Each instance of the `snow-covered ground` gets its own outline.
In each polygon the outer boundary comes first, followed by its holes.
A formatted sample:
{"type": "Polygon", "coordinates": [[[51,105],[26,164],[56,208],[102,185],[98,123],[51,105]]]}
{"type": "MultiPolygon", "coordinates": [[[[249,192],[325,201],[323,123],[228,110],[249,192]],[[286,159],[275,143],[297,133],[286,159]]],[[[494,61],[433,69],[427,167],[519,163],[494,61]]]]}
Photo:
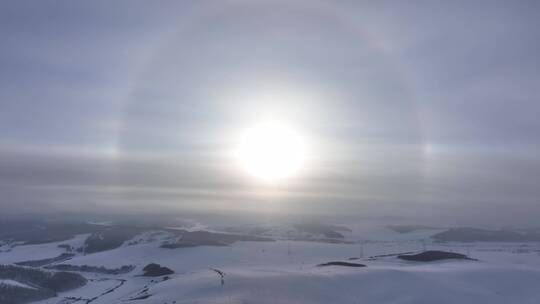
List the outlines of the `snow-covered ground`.
{"type": "Polygon", "coordinates": [[[81,234],[69,240],[57,242],[42,244],[27,245],[21,246],[20,245],[10,248],[9,251],[0,252],[0,264],[7,264],[30,260],[37,260],[51,258],[59,255],[65,252],[65,249],[59,247],[59,245],[66,244],[76,248],[81,246],[89,235],[90,234],[81,234]]]}
{"type": "Polygon", "coordinates": [[[0,279],[0,285],[9,286],[19,287],[33,289],[35,288],[28,285],[14,280],[8,279],[0,279]]]}
{"type": "MultiPolygon", "coordinates": [[[[314,242],[280,240],[275,242],[237,242],[230,246],[217,247],[207,246],[172,249],[159,248],[162,240],[158,237],[132,245],[125,245],[117,249],[86,255],[78,255],[65,263],[75,265],[104,266],[108,268],[117,268],[123,265],[137,265],[136,269],[127,274],[112,275],[80,273],[90,280],[86,286],[37,303],[41,304],[72,303],[87,303],[76,299],[89,299],[97,297],[91,304],[132,303],[312,303],[392,303],[398,304],[441,303],[536,303],[540,303],[540,293],[538,286],[540,279],[540,245],[535,243],[521,244],[511,243],[454,243],[436,244],[425,240],[436,231],[430,230],[400,234],[381,228],[368,235],[361,235],[353,231],[348,237],[353,238],[354,244],[334,244],[314,242]],[[424,263],[398,260],[395,256],[369,258],[378,255],[424,250],[424,248],[458,252],[470,255],[479,261],[462,261],[454,260],[424,263]],[[142,277],[142,268],[149,263],[158,263],[175,271],[168,279],[142,277]],[[332,267],[316,267],[321,263],[332,261],[348,261],[349,258],[359,258],[353,261],[367,265],[362,268],[332,267]],[[219,277],[211,268],[219,269],[226,274],[223,286],[219,277]]],[[[0,253],[0,264],[13,263],[17,261],[52,257],[61,253],[57,243],[40,245],[16,246],[10,252],[0,253]]],[[[84,236],[79,236],[66,243],[79,244],[84,236]]]]}

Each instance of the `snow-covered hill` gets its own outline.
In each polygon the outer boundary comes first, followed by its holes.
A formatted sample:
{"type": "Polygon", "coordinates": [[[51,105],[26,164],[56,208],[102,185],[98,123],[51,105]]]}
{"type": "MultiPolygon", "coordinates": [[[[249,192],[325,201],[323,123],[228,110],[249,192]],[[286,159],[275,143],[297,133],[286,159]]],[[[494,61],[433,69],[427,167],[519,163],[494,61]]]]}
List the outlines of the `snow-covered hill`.
{"type": "MultiPolygon", "coordinates": [[[[90,272],[78,272],[89,280],[85,286],[36,303],[41,304],[91,303],[96,304],[131,303],[274,303],[457,303],[537,303],[540,296],[537,286],[540,281],[540,246],[535,243],[434,243],[429,241],[429,235],[439,231],[430,229],[401,234],[383,227],[373,228],[371,238],[363,237],[354,229],[344,236],[350,243],[335,243],[281,239],[272,242],[238,241],[226,246],[202,246],[171,249],[161,247],[163,242],[174,236],[172,232],[145,232],[127,241],[118,248],[89,254],[77,253],[69,260],[57,263],[76,267],[86,265],[90,272]],[[434,249],[457,252],[469,255],[479,261],[466,261],[450,260],[425,263],[399,260],[394,254],[434,249]],[[157,263],[174,271],[174,274],[158,277],[143,277],[142,268],[150,263],[157,263]],[[338,266],[316,267],[320,263],[351,260],[368,266],[360,268],[338,266]],[[135,266],[132,271],[115,275],[95,272],[95,268],[117,269],[129,265],[135,266]],[[215,270],[224,273],[222,285],[221,277],[215,270]]],[[[35,259],[50,258],[63,253],[59,243],[15,246],[8,252],[0,252],[0,265],[35,259]]],[[[80,246],[87,235],[81,235],[60,243],[80,246]]]]}

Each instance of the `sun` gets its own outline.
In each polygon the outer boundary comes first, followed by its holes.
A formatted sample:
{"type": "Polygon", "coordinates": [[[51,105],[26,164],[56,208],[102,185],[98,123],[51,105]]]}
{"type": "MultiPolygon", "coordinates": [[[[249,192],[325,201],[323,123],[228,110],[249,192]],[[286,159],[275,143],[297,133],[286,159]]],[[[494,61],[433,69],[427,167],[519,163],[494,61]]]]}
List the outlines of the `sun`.
{"type": "Polygon", "coordinates": [[[290,177],[296,174],[304,162],[305,154],[305,149],[303,141],[298,133],[283,124],[274,122],[260,124],[246,130],[241,138],[236,155],[244,169],[253,176],[265,181],[275,181],[290,177]]]}

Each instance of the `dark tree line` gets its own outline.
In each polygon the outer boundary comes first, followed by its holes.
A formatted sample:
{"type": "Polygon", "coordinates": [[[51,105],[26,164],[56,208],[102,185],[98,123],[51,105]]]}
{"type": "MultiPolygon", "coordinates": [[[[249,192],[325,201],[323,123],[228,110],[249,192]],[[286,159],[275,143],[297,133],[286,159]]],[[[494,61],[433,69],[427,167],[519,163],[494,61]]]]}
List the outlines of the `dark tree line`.
{"type": "Polygon", "coordinates": [[[3,284],[0,285],[0,303],[4,304],[19,303],[24,303],[56,296],[56,293],[73,289],[83,286],[87,283],[87,280],[79,274],[67,272],[50,272],[37,269],[12,265],[0,265],[0,279],[8,279],[16,281],[29,286],[30,288],[26,288],[18,286],[14,286],[3,284]]]}
{"type": "Polygon", "coordinates": [[[101,266],[77,265],[62,264],[58,265],[45,266],[48,269],[53,269],[63,271],[73,271],[88,272],[113,275],[124,274],[132,271],[136,267],[133,265],[125,265],[118,268],[106,268],[101,266]]]}

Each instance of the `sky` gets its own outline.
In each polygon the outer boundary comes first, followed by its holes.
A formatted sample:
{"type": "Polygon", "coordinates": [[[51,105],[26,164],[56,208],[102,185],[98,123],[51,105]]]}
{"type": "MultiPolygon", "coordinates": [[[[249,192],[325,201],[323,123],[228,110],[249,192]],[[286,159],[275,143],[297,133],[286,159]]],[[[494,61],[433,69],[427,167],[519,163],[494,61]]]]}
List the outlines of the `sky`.
{"type": "Polygon", "coordinates": [[[216,211],[397,217],[465,223],[533,224],[540,214],[540,29],[540,6],[537,1],[297,1],[44,1],[1,1],[0,10],[0,206],[8,213],[63,211],[150,212],[216,211]],[[232,155],[243,131],[266,120],[278,121],[296,129],[306,142],[306,159],[300,173],[270,186],[247,175],[232,155]]]}

